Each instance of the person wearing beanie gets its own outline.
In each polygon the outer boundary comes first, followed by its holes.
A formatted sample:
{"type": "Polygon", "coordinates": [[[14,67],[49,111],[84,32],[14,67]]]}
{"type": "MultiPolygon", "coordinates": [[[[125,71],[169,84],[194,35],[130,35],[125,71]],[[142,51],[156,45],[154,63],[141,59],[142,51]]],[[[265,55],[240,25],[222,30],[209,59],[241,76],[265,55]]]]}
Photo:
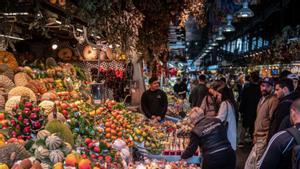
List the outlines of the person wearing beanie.
{"type": "Polygon", "coordinates": [[[168,102],[166,93],[163,90],[159,89],[159,87],[160,85],[157,77],[153,77],[149,79],[149,85],[150,85],[149,89],[142,94],[141,103],[141,107],[143,112],[147,118],[156,119],[160,120],[164,119],[167,111],[168,106],[168,102]]]}

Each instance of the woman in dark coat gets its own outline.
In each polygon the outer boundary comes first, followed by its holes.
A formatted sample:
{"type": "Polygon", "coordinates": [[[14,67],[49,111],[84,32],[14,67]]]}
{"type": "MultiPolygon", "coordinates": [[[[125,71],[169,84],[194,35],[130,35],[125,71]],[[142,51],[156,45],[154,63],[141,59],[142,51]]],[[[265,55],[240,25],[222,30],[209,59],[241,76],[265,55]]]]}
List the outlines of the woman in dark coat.
{"type": "Polygon", "coordinates": [[[202,157],[202,169],[235,169],[236,160],[236,156],[234,151],[232,148],[230,143],[227,138],[227,129],[220,119],[216,118],[208,117],[204,117],[204,115],[200,108],[195,108],[197,110],[193,109],[189,116],[191,123],[195,124],[191,132],[190,140],[189,144],[183,153],[181,157],[183,159],[187,159],[193,156],[199,146],[201,151],[202,157]]]}

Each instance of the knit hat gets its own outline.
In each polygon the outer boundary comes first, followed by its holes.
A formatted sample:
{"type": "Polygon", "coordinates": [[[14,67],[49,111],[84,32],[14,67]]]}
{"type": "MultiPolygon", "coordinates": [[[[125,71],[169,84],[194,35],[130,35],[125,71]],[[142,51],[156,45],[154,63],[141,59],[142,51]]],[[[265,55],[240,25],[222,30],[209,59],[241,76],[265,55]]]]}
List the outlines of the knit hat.
{"type": "Polygon", "coordinates": [[[261,83],[266,83],[272,86],[274,85],[274,79],[269,77],[267,77],[263,79],[261,83]]]}

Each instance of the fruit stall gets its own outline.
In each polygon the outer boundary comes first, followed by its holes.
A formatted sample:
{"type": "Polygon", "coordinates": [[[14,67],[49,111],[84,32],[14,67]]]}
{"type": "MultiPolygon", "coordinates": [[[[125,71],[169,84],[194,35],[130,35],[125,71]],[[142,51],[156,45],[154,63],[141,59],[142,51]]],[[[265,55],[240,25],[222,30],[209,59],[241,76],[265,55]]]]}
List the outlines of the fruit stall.
{"type": "MultiPolygon", "coordinates": [[[[200,162],[198,151],[190,161],[180,162],[180,156],[188,142],[188,134],[182,134],[182,130],[187,126],[169,120],[162,123],[146,119],[142,114],[128,110],[123,102],[119,102],[112,100],[103,100],[98,104],[94,104],[91,92],[91,81],[84,77],[80,67],[74,64],[61,62],[57,63],[52,57],[47,59],[44,67],[19,66],[13,54],[8,52],[0,52],[0,59],[6,61],[1,65],[7,69],[0,74],[0,167],[18,169],[48,169],[52,168],[56,169],[69,168],[87,169],[91,168],[98,169],[129,168],[156,168],[160,167],[169,168],[197,168],[196,164],[200,162]]],[[[121,72],[115,72],[115,76],[121,76],[121,72]]],[[[106,78],[104,73],[101,78],[106,78]]]]}

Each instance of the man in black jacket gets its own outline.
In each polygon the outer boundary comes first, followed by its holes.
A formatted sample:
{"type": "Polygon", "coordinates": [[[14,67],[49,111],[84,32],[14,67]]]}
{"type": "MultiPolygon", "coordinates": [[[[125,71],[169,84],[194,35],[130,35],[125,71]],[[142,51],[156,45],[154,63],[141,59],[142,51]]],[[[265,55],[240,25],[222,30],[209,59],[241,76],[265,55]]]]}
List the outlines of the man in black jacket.
{"type": "Polygon", "coordinates": [[[202,102],[204,98],[208,93],[208,88],[206,86],[206,76],[204,75],[200,75],[199,77],[199,81],[197,86],[192,89],[194,90],[192,90],[189,98],[190,106],[191,108],[196,107],[200,107],[202,102]]]}
{"type": "Polygon", "coordinates": [[[242,120],[242,124],[244,131],[242,131],[241,136],[240,145],[243,145],[245,140],[244,140],[246,132],[250,133],[251,138],[254,131],[254,125],[256,117],[257,106],[261,97],[261,95],[259,83],[259,78],[258,74],[254,73],[252,73],[250,79],[250,83],[247,84],[243,87],[240,98],[240,105],[239,109],[241,116],[242,120]]]}
{"type": "MultiPolygon", "coordinates": [[[[296,144],[296,142],[292,135],[286,130],[284,130],[275,134],[270,140],[267,148],[264,154],[258,163],[258,169],[292,169],[292,149],[296,144]]],[[[293,127],[296,127],[299,131],[300,129],[300,99],[297,99],[292,103],[290,111],[291,121],[293,125],[293,127]]]]}
{"type": "Polygon", "coordinates": [[[282,121],[285,117],[289,115],[290,109],[290,107],[293,101],[299,97],[297,93],[293,92],[294,91],[293,86],[293,81],[290,79],[285,79],[278,81],[275,86],[275,94],[279,100],[279,102],[278,106],[275,111],[272,118],[270,127],[269,138],[270,138],[276,133],[279,131],[279,128],[282,121]]]}
{"type": "Polygon", "coordinates": [[[167,96],[165,92],[159,89],[159,82],[157,77],[153,77],[149,79],[149,83],[150,87],[148,90],[143,93],[141,100],[141,106],[142,110],[147,118],[155,118],[159,120],[164,119],[167,111],[168,105],[168,103],[167,96]]]}
{"type": "Polygon", "coordinates": [[[235,169],[236,159],[236,154],[232,148],[230,143],[227,138],[227,128],[223,124],[220,119],[216,118],[205,117],[203,112],[200,113],[196,111],[197,115],[188,115],[195,117],[191,117],[191,123],[196,124],[192,130],[189,144],[181,156],[182,159],[187,159],[193,156],[193,155],[200,146],[203,159],[202,164],[202,169],[235,169]]]}

